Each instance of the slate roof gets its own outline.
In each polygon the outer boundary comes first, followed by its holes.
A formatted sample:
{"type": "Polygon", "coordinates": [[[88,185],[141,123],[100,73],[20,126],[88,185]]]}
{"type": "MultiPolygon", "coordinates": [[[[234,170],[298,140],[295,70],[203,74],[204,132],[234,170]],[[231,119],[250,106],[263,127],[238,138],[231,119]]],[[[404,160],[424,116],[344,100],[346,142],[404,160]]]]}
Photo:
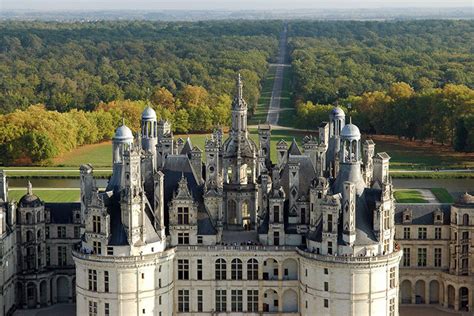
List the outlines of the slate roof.
{"type": "Polygon", "coordinates": [[[50,219],[51,223],[56,224],[73,224],[74,220],[73,211],[81,209],[80,203],[45,203],[45,210],[48,210],[50,213],[50,219]]]}
{"type": "Polygon", "coordinates": [[[290,155],[302,155],[301,150],[299,148],[297,143],[295,139],[293,138],[292,142],[289,148],[288,153],[290,155]]]}
{"type": "Polygon", "coordinates": [[[450,204],[417,204],[399,203],[395,205],[395,224],[399,225],[403,223],[403,212],[407,209],[411,210],[412,214],[412,218],[411,225],[434,225],[434,215],[433,213],[437,210],[441,210],[443,213],[443,225],[450,225],[450,215],[451,211],[450,204]]]}
{"type": "MultiPolygon", "coordinates": [[[[300,155],[298,156],[293,156],[289,159],[289,163],[299,163],[299,181],[298,198],[302,195],[309,198],[309,191],[311,184],[312,180],[317,177],[316,173],[312,164],[309,156],[304,156],[300,155]]],[[[289,181],[290,174],[289,165],[286,163],[281,173],[281,184],[284,189],[287,196],[289,196],[290,192],[289,181]]]]}

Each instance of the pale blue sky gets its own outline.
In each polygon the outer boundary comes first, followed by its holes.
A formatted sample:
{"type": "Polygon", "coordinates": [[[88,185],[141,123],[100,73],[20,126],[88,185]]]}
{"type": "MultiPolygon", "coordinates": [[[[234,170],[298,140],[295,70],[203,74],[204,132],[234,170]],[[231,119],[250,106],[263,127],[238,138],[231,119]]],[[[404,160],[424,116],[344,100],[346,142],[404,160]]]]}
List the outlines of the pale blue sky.
{"type": "Polygon", "coordinates": [[[222,9],[232,10],[275,9],[328,8],[397,8],[410,7],[433,8],[458,7],[474,7],[474,0],[0,0],[0,9],[6,10],[17,9],[46,10],[104,10],[123,9],[128,10],[132,9],[139,10],[199,10],[222,9]]]}

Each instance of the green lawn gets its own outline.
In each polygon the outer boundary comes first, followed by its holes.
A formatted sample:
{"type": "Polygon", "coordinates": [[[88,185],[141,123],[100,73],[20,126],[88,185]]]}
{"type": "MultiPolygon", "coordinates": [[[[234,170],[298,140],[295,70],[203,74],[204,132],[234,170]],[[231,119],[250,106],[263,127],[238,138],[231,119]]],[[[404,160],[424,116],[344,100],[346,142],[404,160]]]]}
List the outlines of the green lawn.
{"type": "Polygon", "coordinates": [[[262,88],[259,100],[254,114],[249,118],[248,125],[256,125],[260,123],[265,123],[267,118],[268,109],[270,102],[274,80],[275,79],[276,67],[272,65],[269,68],[267,73],[262,83],[262,88]]]}
{"type": "MultiPolygon", "coordinates": [[[[38,196],[42,201],[47,202],[80,202],[80,190],[76,189],[60,190],[56,190],[34,189],[34,194],[38,196]]],[[[22,196],[26,194],[26,190],[22,189],[10,189],[8,193],[9,195],[9,200],[14,200],[18,201],[22,196]]]]}
{"type": "Polygon", "coordinates": [[[437,147],[431,148],[422,143],[414,142],[398,141],[392,138],[388,139],[378,138],[374,140],[376,152],[386,152],[391,156],[390,165],[390,169],[419,170],[432,170],[433,168],[446,169],[465,169],[465,166],[474,170],[474,160],[472,154],[457,153],[447,149],[441,150],[437,147]]]}
{"type": "Polygon", "coordinates": [[[454,199],[453,197],[446,189],[442,188],[431,188],[430,190],[435,196],[440,203],[454,203],[454,199]]]}
{"type": "Polygon", "coordinates": [[[422,196],[420,192],[416,190],[399,190],[395,191],[394,196],[397,202],[400,203],[427,203],[427,202],[422,196]]]}

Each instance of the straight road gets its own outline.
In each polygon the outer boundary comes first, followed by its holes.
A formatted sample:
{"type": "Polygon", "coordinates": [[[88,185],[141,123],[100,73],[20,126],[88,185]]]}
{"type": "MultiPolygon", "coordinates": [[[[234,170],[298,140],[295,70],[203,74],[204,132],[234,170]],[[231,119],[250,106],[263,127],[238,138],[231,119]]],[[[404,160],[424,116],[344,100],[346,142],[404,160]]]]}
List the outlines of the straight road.
{"type": "Polygon", "coordinates": [[[290,65],[285,63],[287,54],[287,28],[286,25],[280,37],[278,61],[274,65],[276,68],[275,76],[270,103],[266,120],[268,124],[273,125],[278,125],[280,110],[281,92],[283,84],[283,74],[285,67],[289,67],[290,65]]]}

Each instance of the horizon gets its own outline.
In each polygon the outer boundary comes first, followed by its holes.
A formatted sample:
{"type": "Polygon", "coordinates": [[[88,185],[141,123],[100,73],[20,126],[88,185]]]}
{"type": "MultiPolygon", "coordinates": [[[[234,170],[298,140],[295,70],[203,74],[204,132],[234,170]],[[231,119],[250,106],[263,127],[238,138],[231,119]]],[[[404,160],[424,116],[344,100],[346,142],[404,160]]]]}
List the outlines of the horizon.
{"type": "Polygon", "coordinates": [[[10,11],[38,11],[42,12],[63,11],[78,11],[82,12],[103,11],[148,11],[152,12],[161,11],[268,11],[289,10],[293,11],[306,9],[317,10],[382,9],[402,9],[406,8],[425,9],[469,8],[474,9],[472,2],[468,0],[463,0],[443,1],[415,0],[411,1],[407,0],[396,1],[392,0],[387,1],[365,0],[358,1],[344,0],[320,0],[316,1],[306,0],[298,0],[290,2],[282,0],[260,0],[256,1],[248,0],[242,0],[238,2],[227,0],[214,1],[212,0],[174,0],[176,1],[162,0],[155,1],[141,0],[132,2],[125,0],[103,0],[98,2],[91,0],[82,0],[71,2],[56,0],[34,1],[36,0],[3,0],[0,8],[1,10],[10,11]]]}

